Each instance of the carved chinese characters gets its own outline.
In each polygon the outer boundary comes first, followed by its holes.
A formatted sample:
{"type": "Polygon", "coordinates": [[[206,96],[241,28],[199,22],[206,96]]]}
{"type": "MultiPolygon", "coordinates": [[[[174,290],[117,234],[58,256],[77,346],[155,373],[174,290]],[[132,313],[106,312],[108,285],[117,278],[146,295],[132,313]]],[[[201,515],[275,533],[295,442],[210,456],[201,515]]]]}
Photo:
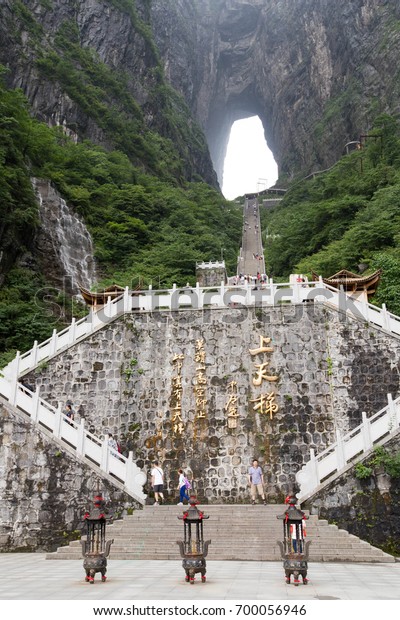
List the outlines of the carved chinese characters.
{"type": "Polygon", "coordinates": [[[227,401],[224,408],[227,414],[228,428],[237,428],[237,418],[239,417],[238,408],[237,381],[231,381],[228,385],[228,396],[227,401]]]}
{"type": "Polygon", "coordinates": [[[182,418],[182,379],[181,375],[183,363],[184,355],[183,353],[174,355],[172,363],[174,368],[175,373],[171,380],[172,385],[171,404],[171,420],[173,433],[177,435],[182,435],[184,430],[184,426],[182,418]]]}
{"type": "Polygon", "coordinates": [[[195,352],[196,372],[194,388],[195,396],[195,401],[196,419],[200,420],[206,418],[206,407],[207,403],[206,392],[207,381],[205,372],[206,368],[205,361],[204,339],[198,339],[195,343],[195,352]]]}
{"type": "MultiPolygon", "coordinates": [[[[270,420],[273,420],[273,415],[277,412],[279,408],[275,401],[275,397],[276,395],[274,391],[269,391],[265,393],[262,393],[257,397],[249,401],[255,403],[253,410],[265,415],[269,415],[270,420]]],[[[263,361],[260,363],[253,363],[256,369],[256,373],[252,380],[253,385],[256,387],[260,387],[265,389],[265,382],[276,382],[279,378],[278,376],[269,374],[267,368],[269,364],[269,361],[263,361]]],[[[273,347],[269,346],[271,339],[260,335],[259,347],[249,350],[250,355],[254,356],[273,352],[273,347]]]]}

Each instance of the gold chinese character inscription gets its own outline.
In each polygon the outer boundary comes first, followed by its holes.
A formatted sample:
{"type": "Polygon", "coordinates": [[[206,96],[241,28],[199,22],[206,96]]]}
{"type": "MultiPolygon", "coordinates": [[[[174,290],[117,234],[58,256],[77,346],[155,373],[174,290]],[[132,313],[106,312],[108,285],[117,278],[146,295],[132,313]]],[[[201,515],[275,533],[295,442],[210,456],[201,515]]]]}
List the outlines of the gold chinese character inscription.
{"type": "MultiPolygon", "coordinates": [[[[279,408],[275,401],[275,392],[268,392],[270,393],[262,394],[249,402],[255,403],[253,410],[269,416],[272,421],[273,415],[277,412],[279,408]]],[[[268,373],[267,367],[269,366],[269,361],[254,365],[256,369],[256,375],[252,378],[253,385],[257,387],[262,386],[263,381],[273,382],[277,381],[279,377],[268,373]]],[[[259,346],[254,349],[249,349],[250,355],[254,356],[263,353],[270,353],[274,350],[272,346],[270,346],[271,338],[262,336],[260,334],[259,346]]]]}
{"type": "Polygon", "coordinates": [[[177,374],[171,378],[172,390],[170,405],[171,405],[171,414],[172,430],[175,435],[182,435],[184,431],[184,426],[182,418],[182,395],[183,389],[182,385],[181,372],[183,366],[184,354],[175,354],[173,358],[172,363],[177,374]]]}
{"type": "Polygon", "coordinates": [[[264,344],[268,344],[271,342],[271,338],[267,337],[264,337],[260,335],[260,344],[258,348],[254,349],[249,349],[249,353],[253,356],[264,352],[273,352],[273,347],[265,346],[264,345],[264,344]]]}
{"type": "Polygon", "coordinates": [[[273,415],[278,411],[279,407],[275,402],[275,394],[272,392],[265,394],[261,394],[258,398],[250,400],[250,402],[256,403],[252,410],[259,411],[259,413],[269,415],[272,421],[273,415]]]}
{"type": "Polygon", "coordinates": [[[203,364],[205,363],[205,351],[203,350],[197,350],[195,356],[195,362],[203,364]]]}
{"type": "Polygon", "coordinates": [[[234,409],[236,410],[237,401],[238,399],[237,395],[233,394],[231,394],[228,396],[228,400],[225,406],[225,410],[228,411],[230,411],[234,409]]]}
{"type": "Polygon", "coordinates": [[[206,357],[204,347],[204,339],[197,339],[195,343],[195,354],[194,359],[196,363],[196,370],[194,390],[195,394],[196,415],[196,419],[206,419],[206,404],[207,406],[206,391],[207,379],[205,374],[206,368],[205,361],[206,363],[206,357]]]}
{"type": "Polygon", "coordinates": [[[277,381],[279,377],[278,376],[270,375],[267,374],[266,368],[269,364],[269,362],[266,362],[262,364],[254,364],[254,366],[259,369],[258,370],[256,375],[257,376],[253,378],[253,385],[255,386],[259,386],[261,385],[263,380],[270,381],[268,382],[273,382],[277,381]]]}
{"type": "Polygon", "coordinates": [[[184,426],[182,422],[180,422],[173,425],[173,432],[178,435],[182,435],[184,430],[184,426]]]}
{"type": "Polygon", "coordinates": [[[227,413],[228,424],[228,428],[237,428],[237,419],[239,416],[237,406],[238,402],[237,389],[237,381],[231,381],[228,385],[228,396],[227,401],[224,408],[227,413]]]}

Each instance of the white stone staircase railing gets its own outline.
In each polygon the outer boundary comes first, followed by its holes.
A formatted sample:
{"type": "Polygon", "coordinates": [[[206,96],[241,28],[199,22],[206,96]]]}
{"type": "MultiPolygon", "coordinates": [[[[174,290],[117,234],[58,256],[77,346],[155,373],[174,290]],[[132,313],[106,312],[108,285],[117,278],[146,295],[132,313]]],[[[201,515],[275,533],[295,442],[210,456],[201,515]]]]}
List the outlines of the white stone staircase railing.
{"type": "Polygon", "coordinates": [[[215,308],[263,306],[274,306],[284,303],[300,304],[304,302],[321,302],[349,316],[371,323],[395,335],[400,337],[400,318],[387,311],[385,304],[380,308],[369,303],[365,300],[354,297],[327,285],[321,279],[317,282],[299,283],[294,278],[292,283],[274,283],[272,279],[267,284],[254,286],[247,283],[243,285],[233,286],[222,284],[218,287],[201,288],[197,282],[195,287],[177,287],[167,290],[156,290],[130,291],[127,287],[122,295],[112,300],[108,298],[108,303],[97,311],[92,311],[85,317],[77,321],[73,319],[71,325],[57,334],[56,329],[50,338],[40,344],[35,341],[33,348],[22,355],[18,352],[16,356],[2,371],[5,379],[12,380],[30,371],[43,362],[93,333],[122,314],[138,311],[147,312],[185,310],[202,310],[206,308],[215,308]]]}
{"type": "Polygon", "coordinates": [[[296,479],[300,487],[300,491],[297,495],[299,503],[303,502],[346,470],[349,466],[353,466],[363,458],[365,454],[375,446],[384,444],[396,434],[400,427],[400,396],[394,401],[389,393],[387,406],[368,418],[365,412],[362,412],[362,423],[351,431],[342,436],[336,431],[337,440],[316,456],[313,449],[310,450],[310,459],[296,475],[296,479]]]}
{"type": "Polygon", "coordinates": [[[40,428],[45,429],[50,435],[59,440],[78,457],[94,470],[108,475],[110,480],[115,480],[124,491],[141,504],[145,503],[146,496],[143,492],[143,486],[146,481],[146,474],[137,467],[132,457],[132,452],[127,458],[111,449],[108,445],[107,439],[102,440],[95,435],[86,430],[83,418],[79,423],[69,419],[62,413],[61,404],[57,409],[39,397],[39,388],[34,393],[16,381],[10,382],[0,376],[0,395],[11,405],[29,416],[31,421],[40,428]]]}

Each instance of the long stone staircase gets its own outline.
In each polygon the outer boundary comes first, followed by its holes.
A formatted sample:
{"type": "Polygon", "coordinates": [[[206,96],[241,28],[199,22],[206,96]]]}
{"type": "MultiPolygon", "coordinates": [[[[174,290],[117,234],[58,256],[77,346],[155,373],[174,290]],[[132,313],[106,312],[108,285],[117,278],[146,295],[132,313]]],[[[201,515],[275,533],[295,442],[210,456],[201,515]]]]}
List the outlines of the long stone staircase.
{"type": "MultiPolygon", "coordinates": [[[[276,540],[282,540],[283,532],[282,522],[275,518],[286,510],[285,505],[208,505],[200,507],[210,518],[204,522],[204,538],[212,541],[209,549],[208,560],[280,561],[280,554],[276,540]]],[[[139,510],[107,527],[107,540],[114,539],[114,543],[111,548],[110,559],[143,560],[180,560],[179,549],[175,542],[183,538],[183,524],[177,517],[182,514],[182,506],[146,506],[143,510],[139,510]]],[[[307,539],[312,541],[310,549],[310,561],[326,562],[331,561],[362,562],[395,562],[393,557],[343,530],[312,514],[307,522],[307,539]]],[[[56,552],[47,554],[47,559],[58,560],[78,560],[82,558],[80,541],[74,541],[67,546],[59,548],[56,552]]]]}

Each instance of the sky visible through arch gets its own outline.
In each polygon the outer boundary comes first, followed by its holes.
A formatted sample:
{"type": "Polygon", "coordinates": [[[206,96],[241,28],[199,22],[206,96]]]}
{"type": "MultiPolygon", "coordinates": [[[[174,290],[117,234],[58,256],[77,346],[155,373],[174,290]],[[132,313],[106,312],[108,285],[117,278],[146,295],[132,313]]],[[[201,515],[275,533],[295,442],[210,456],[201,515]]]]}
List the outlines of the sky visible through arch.
{"type": "Polygon", "coordinates": [[[266,143],[262,124],[258,115],[249,118],[237,121],[232,126],[224,166],[222,189],[224,197],[231,200],[246,193],[261,191],[275,184],[278,177],[278,168],[273,156],[266,143]]]}

